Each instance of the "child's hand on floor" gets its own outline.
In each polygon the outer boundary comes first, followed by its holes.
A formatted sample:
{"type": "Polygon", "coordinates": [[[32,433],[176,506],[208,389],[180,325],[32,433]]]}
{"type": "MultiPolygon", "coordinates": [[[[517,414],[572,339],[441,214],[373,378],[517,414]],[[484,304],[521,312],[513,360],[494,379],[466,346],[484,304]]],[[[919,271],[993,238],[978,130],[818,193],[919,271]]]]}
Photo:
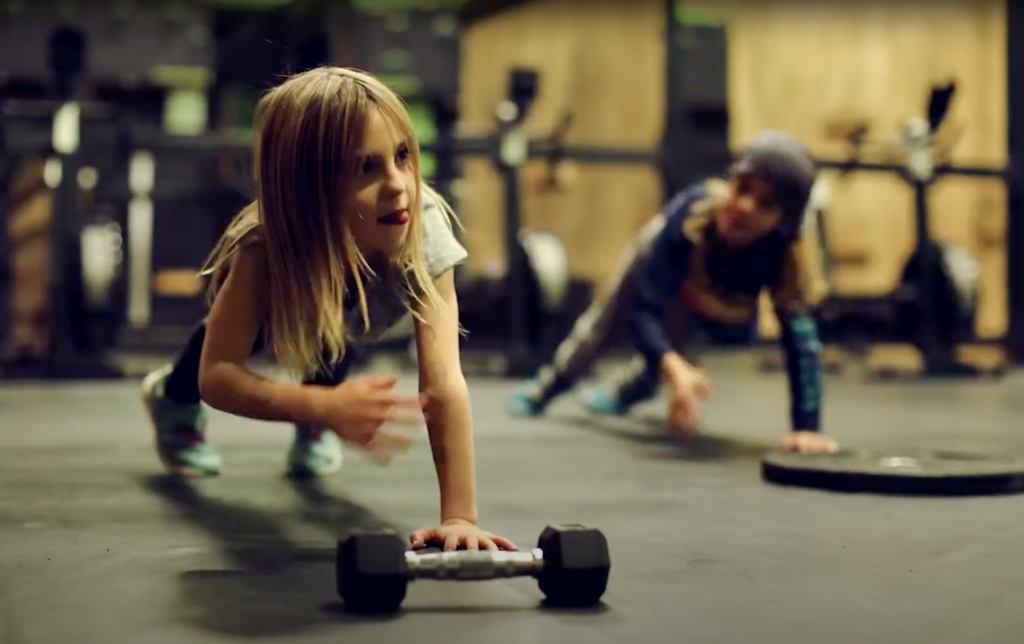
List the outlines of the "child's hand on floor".
{"type": "Polygon", "coordinates": [[[839,451],[839,446],[835,441],[815,431],[794,431],[785,437],[782,443],[782,449],[787,452],[810,453],[822,453],[833,454],[839,451]]]}
{"type": "Polygon", "coordinates": [[[712,390],[705,376],[699,369],[688,368],[675,379],[670,390],[669,424],[671,431],[688,436],[692,436],[696,434],[699,428],[699,406],[702,401],[711,397],[712,390]]]}

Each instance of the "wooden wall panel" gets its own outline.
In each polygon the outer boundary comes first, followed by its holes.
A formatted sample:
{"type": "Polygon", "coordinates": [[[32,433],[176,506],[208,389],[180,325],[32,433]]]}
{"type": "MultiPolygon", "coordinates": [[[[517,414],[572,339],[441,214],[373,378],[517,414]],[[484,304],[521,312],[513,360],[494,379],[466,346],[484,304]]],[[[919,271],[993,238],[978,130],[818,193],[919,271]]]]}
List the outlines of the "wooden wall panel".
{"type": "MultiPolygon", "coordinates": [[[[639,0],[631,3],[597,0],[582,4],[574,0],[534,0],[469,27],[464,37],[460,95],[461,127],[468,135],[488,131],[494,126],[494,107],[505,98],[509,71],[515,67],[533,67],[541,73],[539,96],[525,124],[533,135],[543,136],[549,133],[568,109],[575,115],[568,137],[569,144],[655,148],[659,143],[663,130],[665,98],[666,17],[662,0],[639,0]]],[[[533,161],[522,172],[523,225],[548,228],[565,240],[573,275],[597,282],[605,281],[632,235],[657,211],[663,199],[659,173],[654,166],[620,165],[613,166],[577,165],[569,169],[570,179],[558,189],[548,187],[546,167],[533,161]]],[[[465,240],[470,254],[469,273],[504,275],[503,205],[501,180],[488,161],[466,160],[463,166],[459,213],[466,227],[465,240]]]]}

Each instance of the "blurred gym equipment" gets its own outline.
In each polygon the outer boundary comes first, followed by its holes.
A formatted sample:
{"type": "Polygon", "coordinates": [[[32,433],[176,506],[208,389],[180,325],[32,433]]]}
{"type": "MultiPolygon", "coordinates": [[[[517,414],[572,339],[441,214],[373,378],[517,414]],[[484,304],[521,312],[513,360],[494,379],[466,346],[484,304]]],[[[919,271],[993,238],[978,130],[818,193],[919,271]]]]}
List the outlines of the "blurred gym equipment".
{"type": "MultiPolygon", "coordinates": [[[[1001,360],[991,368],[982,368],[959,361],[955,356],[957,345],[975,341],[974,324],[978,303],[978,287],[981,267],[969,251],[956,244],[935,240],[930,236],[928,216],[928,190],[933,183],[943,176],[997,177],[1010,181],[1011,169],[953,166],[940,160],[948,151],[936,139],[956,89],[954,82],[932,88],[926,111],[927,116],[908,120],[896,141],[872,145],[884,157],[896,157],[897,162],[871,162],[862,160],[863,150],[869,143],[867,125],[852,123],[834,127],[834,134],[849,140],[851,147],[850,159],[844,160],[818,159],[819,167],[840,170],[840,176],[859,171],[894,173],[911,185],[915,192],[916,248],[907,260],[897,288],[883,300],[831,295],[817,311],[823,338],[850,349],[850,353],[861,355],[874,334],[858,332],[863,326],[882,330],[880,334],[888,339],[912,344],[921,356],[923,366],[919,373],[923,378],[1003,375],[1008,365],[1001,360]]],[[[826,269],[834,264],[827,242],[827,224],[819,209],[808,214],[815,216],[826,269]]],[[[881,378],[897,375],[891,369],[870,369],[870,375],[881,378]]],[[[779,360],[770,358],[760,364],[764,370],[777,370],[779,360]]],[[[828,359],[835,368],[841,361],[833,355],[828,359]]]]}
{"type": "Polygon", "coordinates": [[[94,118],[103,116],[103,110],[94,111],[77,101],[76,81],[86,66],[85,41],[80,33],[70,29],[58,29],[49,38],[48,56],[40,56],[40,60],[48,61],[54,99],[37,102],[20,110],[8,103],[0,106],[0,157],[13,166],[12,155],[28,153],[49,157],[49,185],[54,186],[52,212],[48,226],[50,233],[48,282],[50,289],[48,306],[38,307],[49,320],[49,337],[37,351],[46,355],[43,360],[27,359],[19,346],[8,346],[1,372],[7,378],[22,376],[37,378],[117,378],[122,372],[105,358],[102,347],[93,346],[82,332],[90,328],[89,307],[109,302],[110,291],[107,287],[117,270],[116,265],[98,260],[95,251],[99,228],[83,228],[78,216],[83,165],[82,160],[83,129],[94,118]],[[32,139],[47,130],[49,136],[32,139]]]}
{"type": "MultiPolygon", "coordinates": [[[[153,243],[162,233],[154,230],[154,199],[175,198],[196,185],[183,185],[179,172],[172,181],[156,181],[156,166],[167,160],[167,153],[187,149],[192,156],[238,152],[248,155],[248,146],[232,140],[226,147],[220,135],[200,138],[164,132],[185,130],[180,122],[161,122],[164,100],[176,100],[191,93],[162,91],[153,84],[162,76],[183,76],[212,67],[208,11],[199,5],[184,4],[151,11],[136,10],[132,5],[120,5],[110,14],[86,14],[70,4],[61,12],[38,3],[7,14],[0,27],[0,69],[5,81],[0,87],[0,161],[5,179],[18,177],[18,169],[40,164],[45,185],[39,195],[34,225],[48,237],[31,258],[22,251],[19,264],[48,265],[37,277],[37,289],[47,290],[22,312],[36,319],[37,335],[30,342],[16,336],[13,293],[9,292],[2,374],[9,378],[109,378],[123,375],[107,354],[125,330],[146,327],[151,320],[154,286],[167,281],[165,275],[153,275],[153,243]],[[25,43],[42,49],[35,56],[3,51],[25,43]]],[[[8,243],[15,213],[8,202],[0,211],[0,219],[8,224],[8,243]]],[[[4,284],[25,293],[29,283],[13,284],[4,284]]],[[[180,218],[172,224],[181,229],[190,227],[180,218]]],[[[191,172],[203,171],[193,157],[191,172]]]]}
{"type": "MultiPolygon", "coordinates": [[[[896,320],[899,335],[907,338],[921,354],[923,363],[921,377],[977,376],[983,374],[1003,374],[1003,367],[984,372],[955,358],[956,345],[973,338],[973,324],[977,303],[978,263],[967,251],[952,244],[936,241],[929,235],[928,190],[933,183],[943,176],[997,177],[1009,181],[1011,174],[1009,169],[957,166],[942,161],[935,137],[946,115],[957,86],[953,82],[932,88],[926,111],[927,116],[912,118],[905,123],[898,143],[892,147],[902,163],[874,163],[855,158],[845,161],[819,160],[820,167],[837,169],[844,173],[861,171],[895,173],[912,186],[915,193],[916,248],[908,261],[899,286],[893,294],[891,319],[896,320]]],[[[857,149],[865,133],[857,132],[851,138],[857,149]]],[[[822,316],[829,315],[827,302],[822,316]]]]}

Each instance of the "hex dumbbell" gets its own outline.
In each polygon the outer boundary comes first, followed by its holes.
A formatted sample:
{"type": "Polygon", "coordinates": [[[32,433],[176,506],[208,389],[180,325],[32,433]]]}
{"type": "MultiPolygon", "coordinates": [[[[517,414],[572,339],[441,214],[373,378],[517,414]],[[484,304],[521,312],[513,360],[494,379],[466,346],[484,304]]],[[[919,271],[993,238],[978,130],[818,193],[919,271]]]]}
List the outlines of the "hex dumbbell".
{"type": "Polygon", "coordinates": [[[537,547],[530,551],[466,551],[422,553],[408,550],[405,541],[393,530],[360,530],[338,542],[336,565],[337,590],[348,611],[363,613],[397,612],[405,598],[409,582],[418,579],[472,581],[531,576],[537,579],[541,591],[551,605],[566,607],[583,607],[597,604],[606,590],[610,572],[610,556],[606,537],[598,530],[578,525],[547,526],[538,539],[537,547]]]}

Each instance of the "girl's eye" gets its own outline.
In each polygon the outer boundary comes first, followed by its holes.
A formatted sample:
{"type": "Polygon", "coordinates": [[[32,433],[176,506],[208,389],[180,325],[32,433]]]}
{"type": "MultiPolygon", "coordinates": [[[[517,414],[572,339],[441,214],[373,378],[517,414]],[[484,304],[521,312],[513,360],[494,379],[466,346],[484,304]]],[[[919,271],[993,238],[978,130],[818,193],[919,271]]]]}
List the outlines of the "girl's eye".
{"type": "MultiPolygon", "coordinates": [[[[380,164],[378,159],[371,157],[366,157],[358,167],[357,172],[360,176],[366,175],[370,175],[376,172],[380,171],[380,164]]],[[[411,154],[410,148],[406,145],[402,145],[396,153],[396,161],[400,164],[404,164],[410,158],[411,154]]]]}

